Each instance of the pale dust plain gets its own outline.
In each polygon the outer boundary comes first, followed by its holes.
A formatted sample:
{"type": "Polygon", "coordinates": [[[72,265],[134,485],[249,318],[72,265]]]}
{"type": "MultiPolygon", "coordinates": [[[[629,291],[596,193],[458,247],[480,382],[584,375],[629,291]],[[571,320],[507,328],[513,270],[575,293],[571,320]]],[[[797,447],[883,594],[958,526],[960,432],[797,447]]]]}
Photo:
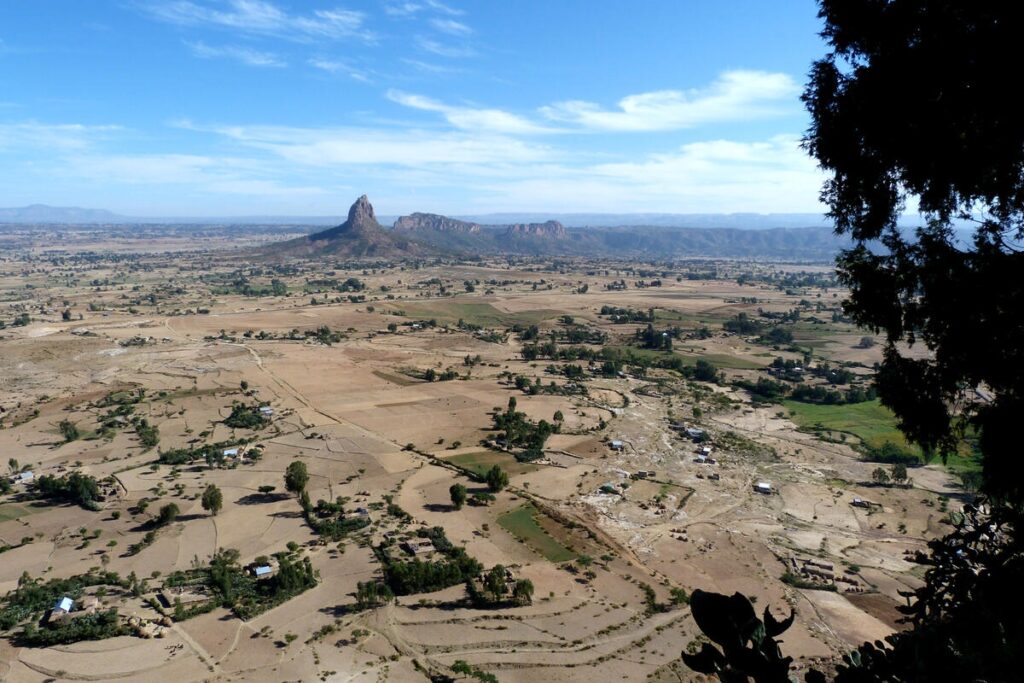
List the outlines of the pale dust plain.
{"type": "MultiPolygon", "coordinates": [[[[127,637],[35,649],[1,641],[0,679],[12,681],[75,680],[420,681],[463,660],[506,681],[696,680],[677,660],[699,634],[685,605],[648,611],[642,584],[667,606],[672,588],[744,592],[780,615],[794,608],[798,616],[783,645],[800,665],[834,658],[854,645],[890,634],[899,591],[920,585],[920,572],[905,556],[944,531],[937,501],[958,491],[942,467],[914,470],[915,489],[869,488],[872,468],[848,445],[824,442],[801,431],[774,406],[753,406],[747,393],[733,388],[697,388],[667,370],[607,377],[587,373],[588,396],[530,395],[513,387],[512,374],[551,381],[547,359],[523,362],[513,325],[538,325],[543,333],[562,326],[561,315],[609,335],[609,344],[628,345],[637,324],[614,324],[599,314],[602,305],[658,311],[659,324],[712,328],[712,337],[677,342],[677,354],[728,360],[727,378],[752,377],[779,352],[720,330],[720,322],[739,312],[787,311],[805,299],[835,307],[843,292],[807,286],[794,295],[763,285],[664,277],[661,287],[637,288],[623,263],[530,264],[530,272],[503,262],[365,265],[305,262],[284,278],[293,294],[255,297],[219,292],[199,275],[243,273],[254,266],[235,254],[210,251],[178,254],[184,243],[147,251],[134,244],[118,252],[132,257],[52,260],[52,250],[29,248],[0,259],[5,309],[31,311],[33,323],[0,331],[0,378],[3,384],[0,456],[31,465],[37,475],[72,470],[116,479],[121,494],[97,512],[33,501],[17,489],[0,504],[0,540],[15,547],[0,559],[0,593],[14,589],[23,573],[46,579],[84,573],[95,567],[146,578],[152,592],[170,572],[205,563],[218,548],[236,548],[243,563],[296,544],[320,575],[319,585],[245,622],[223,608],[174,624],[163,639],[127,637]],[[437,526],[487,568],[502,563],[536,587],[531,605],[498,609],[472,608],[461,585],[365,611],[354,610],[356,584],[382,576],[372,546],[397,525],[385,512],[389,499],[412,516],[405,529],[437,526]],[[458,481],[474,492],[486,490],[448,460],[486,450],[494,409],[503,410],[512,396],[533,421],[564,413],[564,429],[549,440],[544,463],[521,468],[505,453],[512,477],[492,505],[451,508],[447,489],[458,481]],[[295,459],[307,463],[310,500],[343,498],[375,509],[369,532],[340,542],[322,543],[303,520],[295,497],[283,494],[282,472],[295,459]],[[115,391],[146,389],[135,411],[160,428],[160,446],[145,452],[130,428],[63,444],[56,424],[65,418],[88,430],[97,427],[98,401],[115,391]],[[824,559],[852,570],[872,598],[790,587],[780,580],[790,557],[824,559]],[[156,465],[158,451],[241,438],[263,446],[262,458],[233,467],[156,465]],[[497,522],[526,502],[539,509],[538,524],[564,547],[593,559],[590,578],[570,563],[554,563],[497,522]],[[669,426],[681,421],[703,427],[715,438],[728,431],[771,449],[759,454],[715,446],[716,467],[695,464],[695,446],[669,426]],[[222,424],[235,400],[272,406],[273,424],[254,433],[222,424]],[[182,515],[140,553],[126,555],[159,505],[174,501],[182,515]],[[326,272],[365,281],[364,302],[304,284],[326,272]],[[212,482],[224,492],[224,509],[214,518],[201,509],[199,494],[212,482]],[[343,335],[328,346],[302,335],[323,326],[343,335]],[[420,374],[454,368],[460,379],[425,383],[420,374]],[[490,342],[456,326],[460,318],[497,334],[490,342]],[[871,512],[849,506],[855,495],[881,504],[871,512]],[[778,494],[761,497],[751,485],[770,480],[778,494]],[[599,492],[608,483],[631,484],[619,496],[599,492]],[[606,291],[605,284],[623,278],[631,284],[626,291],[606,291]],[[639,470],[654,471],[649,482],[626,478],[639,470]],[[608,449],[608,438],[625,442],[621,453],[608,449]],[[262,484],[278,487],[270,497],[257,493],[262,484]],[[480,281],[472,294],[461,286],[469,279],[480,281]],[[101,532],[85,544],[80,529],[101,532]],[[148,513],[136,511],[141,498],[150,499],[148,513]]],[[[848,324],[832,324],[814,337],[826,359],[873,363],[880,351],[854,348],[862,334],[848,324]]],[[[797,266],[721,263],[723,272],[824,271],[797,266]]],[[[106,598],[125,615],[158,616],[142,599],[106,598]]],[[[118,243],[94,244],[115,254],[118,243]]]]}

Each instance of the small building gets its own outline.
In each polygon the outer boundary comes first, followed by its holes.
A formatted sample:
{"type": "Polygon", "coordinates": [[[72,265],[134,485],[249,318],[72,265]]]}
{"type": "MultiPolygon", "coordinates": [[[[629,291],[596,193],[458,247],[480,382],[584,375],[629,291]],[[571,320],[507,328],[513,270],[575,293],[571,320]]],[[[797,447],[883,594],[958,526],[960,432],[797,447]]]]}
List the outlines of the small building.
{"type": "Polygon", "coordinates": [[[766,495],[771,495],[774,491],[772,486],[769,482],[765,482],[757,482],[754,486],[754,491],[766,495]]]}
{"type": "Polygon", "coordinates": [[[609,445],[611,449],[616,451],[620,451],[624,449],[624,441],[616,439],[610,441],[609,445]]]}
{"type": "Polygon", "coordinates": [[[704,437],[705,431],[699,428],[689,427],[685,431],[688,436],[693,439],[700,439],[704,437]]]}
{"type": "Polygon", "coordinates": [[[273,408],[269,406],[260,406],[259,411],[262,415],[267,416],[273,416],[274,412],[273,408]]]}
{"type": "Polygon", "coordinates": [[[12,483],[19,484],[27,485],[33,481],[35,476],[33,471],[23,471],[12,476],[11,479],[12,483]]]}
{"type": "Polygon", "coordinates": [[[699,452],[704,456],[709,456],[712,452],[712,448],[709,446],[705,446],[701,448],[699,452]]]}
{"type": "Polygon", "coordinates": [[[355,514],[362,517],[369,517],[370,513],[366,507],[359,507],[355,509],[355,514]]]}
{"type": "Polygon", "coordinates": [[[433,551],[434,547],[432,541],[428,540],[410,540],[402,543],[401,548],[408,553],[415,556],[420,555],[427,554],[433,551]]]}
{"type": "Polygon", "coordinates": [[[230,448],[223,451],[222,455],[227,458],[233,458],[238,457],[239,453],[239,448],[230,448]]]}
{"type": "Polygon", "coordinates": [[[73,610],[74,604],[74,600],[68,596],[64,596],[57,601],[52,611],[54,615],[67,614],[73,610]]]}
{"type": "Polygon", "coordinates": [[[252,573],[255,578],[259,579],[263,579],[270,578],[273,574],[273,568],[269,565],[258,565],[252,568],[252,573]]]}

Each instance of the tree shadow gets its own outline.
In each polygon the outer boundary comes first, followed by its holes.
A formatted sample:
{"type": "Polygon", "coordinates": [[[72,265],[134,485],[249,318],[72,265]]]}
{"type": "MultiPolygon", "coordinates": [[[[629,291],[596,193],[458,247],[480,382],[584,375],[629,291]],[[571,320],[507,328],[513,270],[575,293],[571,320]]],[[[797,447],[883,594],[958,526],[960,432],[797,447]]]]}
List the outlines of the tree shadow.
{"type": "Polygon", "coordinates": [[[277,502],[290,498],[289,494],[285,493],[274,493],[268,494],[254,493],[243,496],[235,501],[236,504],[243,505],[252,505],[265,504],[277,502]]]}

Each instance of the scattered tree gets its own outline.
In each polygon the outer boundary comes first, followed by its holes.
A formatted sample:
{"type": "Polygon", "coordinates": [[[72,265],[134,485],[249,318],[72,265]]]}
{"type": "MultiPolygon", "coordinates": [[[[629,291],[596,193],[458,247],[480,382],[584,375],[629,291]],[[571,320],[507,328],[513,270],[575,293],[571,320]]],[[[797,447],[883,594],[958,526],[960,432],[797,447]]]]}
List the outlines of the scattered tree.
{"type": "Polygon", "coordinates": [[[76,424],[66,419],[60,421],[58,424],[58,428],[63,438],[65,443],[69,443],[80,438],[80,432],[76,424]]]}
{"type": "Polygon", "coordinates": [[[168,503],[160,508],[158,516],[155,523],[159,527],[167,526],[175,521],[180,513],[178,506],[174,503],[168,503]]]}
{"type": "Polygon", "coordinates": [[[456,510],[461,509],[465,503],[467,498],[467,489],[464,485],[457,483],[451,486],[449,490],[452,503],[456,510]]]}
{"type": "Polygon", "coordinates": [[[222,507],[223,503],[223,495],[220,489],[215,484],[209,484],[203,492],[201,501],[203,509],[208,511],[212,516],[216,516],[222,507]]]}
{"type": "Polygon", "coordinates": [[[508,474],[497,465],[494,465],[487,473],[485,479],[489,489],[492,492],[499,492],[505,488],[508,484],[509,480],[508,474]]]}
{"type": "Polygon", "coordinates": [[[881,467],[877,467],[872,473],[872,479],[875,484],[882,486],[888,485],[890,481],[890,477],[887,471],[881,467]]]}
{"type": "Polygon", "coordinates": [[[284,475],[285,485],[286,489],[290,492],[298,495],[304,492],[309,480],[309,475],[305,463],[296,460],[289,464],[284,475]]]}

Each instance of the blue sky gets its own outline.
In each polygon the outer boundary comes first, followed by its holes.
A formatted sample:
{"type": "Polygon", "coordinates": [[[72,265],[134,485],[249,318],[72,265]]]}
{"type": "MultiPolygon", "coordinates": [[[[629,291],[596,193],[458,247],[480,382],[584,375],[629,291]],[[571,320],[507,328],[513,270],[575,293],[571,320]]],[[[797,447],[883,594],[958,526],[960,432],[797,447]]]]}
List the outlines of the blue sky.
{"type": "Polygon", "coordinates": [[[257,0],[16,0],[0,3],[0,207],[40,203],[97,207],[135,215],[341,214],[357,195],[367,193],[381,214],[419,210],[454,214],[499,211],[688,212],[776,212],[820,210],[817,197],[821,176],[797,144],[808,122],[798,98],[811,61],[824,53],[814,2],[795,0],[780,2],[505,0],[384,0],[372,2],[257,0]]]}

